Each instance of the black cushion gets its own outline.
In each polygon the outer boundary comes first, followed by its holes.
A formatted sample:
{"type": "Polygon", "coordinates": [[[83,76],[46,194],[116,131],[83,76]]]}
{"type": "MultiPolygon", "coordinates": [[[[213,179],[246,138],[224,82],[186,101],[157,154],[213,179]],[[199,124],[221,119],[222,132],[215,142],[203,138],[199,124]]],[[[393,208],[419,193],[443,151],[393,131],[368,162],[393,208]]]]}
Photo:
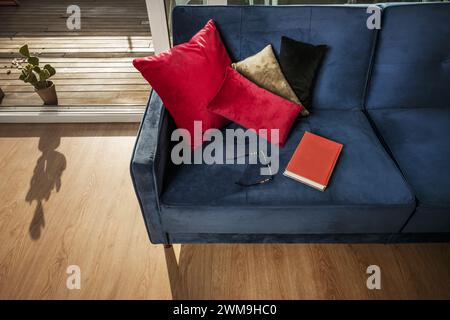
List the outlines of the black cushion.
{"type": "Polygon", "coordinates": [[[281,68],[287,80],[293,89],[295,93],[304,106],[308,109],[311,104],[311,91],[313,87],[313,83],[317,69],[327,49],[326,45],[314,45],[294,40],[284,36],[281,38],[280,61],[281,68]]]}

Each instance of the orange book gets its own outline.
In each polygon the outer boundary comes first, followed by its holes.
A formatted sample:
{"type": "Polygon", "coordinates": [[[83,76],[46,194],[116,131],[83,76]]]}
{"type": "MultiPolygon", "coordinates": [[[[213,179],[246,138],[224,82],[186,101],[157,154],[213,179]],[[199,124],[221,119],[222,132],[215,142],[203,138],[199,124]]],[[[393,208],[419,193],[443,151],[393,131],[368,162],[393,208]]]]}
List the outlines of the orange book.
{"type": "Polygon", "coordinates": [[[332,173],[343,146],[342,144],[341,144],[306,131],[287,166],[284,175],[298,181],[317,189],[323,192],[327,186],[332,173]]]}

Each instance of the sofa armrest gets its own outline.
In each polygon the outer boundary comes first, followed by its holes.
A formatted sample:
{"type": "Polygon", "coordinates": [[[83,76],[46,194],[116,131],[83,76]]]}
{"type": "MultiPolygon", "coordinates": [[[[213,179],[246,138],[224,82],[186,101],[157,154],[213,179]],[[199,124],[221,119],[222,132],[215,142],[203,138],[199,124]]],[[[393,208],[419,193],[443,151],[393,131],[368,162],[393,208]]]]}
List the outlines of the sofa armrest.
{"type": "Polygon", "coordinates": [[[160,98],[153,90],[139,130],[132,157],[130,168],[132,180],[139,202],[149,236],[151,242],[155,244],[162,243],[167,244],[168,240],[162,227],[161,223],[159,197],[162,191],[162,186],[164,177],[164,173],[168,159],[170,140],[169,123],[167,113],[160,98]]]}

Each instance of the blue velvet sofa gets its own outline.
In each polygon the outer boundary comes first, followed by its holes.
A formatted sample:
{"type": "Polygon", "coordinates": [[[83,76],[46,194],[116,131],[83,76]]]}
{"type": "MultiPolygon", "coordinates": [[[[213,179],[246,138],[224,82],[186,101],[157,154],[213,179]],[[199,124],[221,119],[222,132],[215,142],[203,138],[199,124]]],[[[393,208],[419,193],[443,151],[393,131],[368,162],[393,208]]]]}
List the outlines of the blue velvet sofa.
{"type": "Polygon", "coordinates": [[[243,187],[234,183],[243,173],[246,165],[173,165],[170,160],[170,135],[175,126],[156,92],[152,93],[139,132],[131,163],[131,174],[149,235],[152,243],[309,242],[362,242],[449,241],[450,237],[450,4],[437,3],[433,4],[380,4],[382,19],[381,30],[369,30],[366,26],[367,6],[353,6],[177,6],[173,12],[173,42],[177,44],[187,41],[211,18],[215,20],[233,62],[256,53],[270,42],[278,54],[281,35],[315,44],[326,44],[329,48],[316,79],[310,116],[296,122],[284,147],[280,151],[280,171],[271,182],[253,187],[243,187]],[[307,130],[343,143],[344,147],[327,191],[320,192],[281,175],[303,133],[307,130]]]}

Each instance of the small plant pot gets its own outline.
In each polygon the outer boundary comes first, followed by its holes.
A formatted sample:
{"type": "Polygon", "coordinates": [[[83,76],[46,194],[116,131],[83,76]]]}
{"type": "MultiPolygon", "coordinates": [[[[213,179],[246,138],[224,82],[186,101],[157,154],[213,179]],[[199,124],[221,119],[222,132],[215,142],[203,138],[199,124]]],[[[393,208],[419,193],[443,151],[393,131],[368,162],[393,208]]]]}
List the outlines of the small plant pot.
{"type": "Polygon", "coordinates": [[[0,103],[1,105],[4,95],[4,94],[1,88],[0,89],[0,103]]]}
{"type": "Polygon", "coordinates": [[[35,90],[39,95],[43,101],[45,105],[58,105],[58,100],[56,92],[55,86],[52,81],[48,81],[50,85],[50,86],[44,89],[36,90],[35,90]]]}

